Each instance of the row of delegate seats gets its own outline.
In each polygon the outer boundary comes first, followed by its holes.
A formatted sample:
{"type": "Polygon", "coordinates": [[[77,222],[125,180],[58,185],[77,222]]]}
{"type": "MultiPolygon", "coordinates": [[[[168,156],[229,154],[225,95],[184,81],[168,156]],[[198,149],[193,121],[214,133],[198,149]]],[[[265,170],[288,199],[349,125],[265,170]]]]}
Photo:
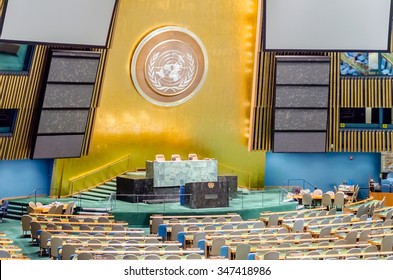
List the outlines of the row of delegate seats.
{"type": "Polygon", "coordinates": [[[12,239],[8,238],[6,234],[4,233],[0,233],[0,260],[17,259],[29,259],[20,252],[22,251],[19,246],[13,245],[14,241],[12,239]]]}
{"type": "Polygon", "coordinates": [[[155,254],[137,255],[135,254],[115,255],[108,253],[102,255],[98,257],[90,252],[81,252],[83,253],[75,254],[71,255],[71,259],[84,260],[120,260],[118,259],[127,260],[196,260],[204,259],[202,255],[196,253],[192,253],[185,255],[168,255],[160,256],[155,254]]]}
{"type": "Polygon", "coordinates": [[[125,242],[121,239],[102,240],[96,237],[83,241],[80,239],[68,239],[66,235],[65,239],[42,230],[39,238],[40,250],[41,254],[45,252],[52,258],[63,259],[69,259],[71,254],[77,254],[89,252],[98,258],[102,258],[102,255],[109,254],[121,256],[130,254],[139,255],[152,255],[150,254],[165,255],[171,254],[184,255],[194,253],[204,253],[200,250],[183,250],[180,243],[170,242],[172,243],[161,242],[157,239],[147,239],[143,240],[130,238],[125,242]]]}
{"type": "Polygon", "coordinates": [[[169,224],[182,222],[183,223],[208,223],[217,222],[219,223],[227,221],[241,221],[242,219],[240,215],[236,213],[227,213],[229,214],[217,215],[201,215],[179,216],[167,216],[160,214],[155,214],[150,216],[150,234],[158,234],[158,226],[161,224],[169,224]]]}
{"type": "MultiPolygon", "coordinates": [[[[196,245],[197,244],[204,244],[199,242],[206,238],[206,234],[212,234],[210,235],[228,233],[228,236],[235,234],[240,234],[246,232],[251,236],[257,234],[259,234],[264,231],[275,234],[280,230],[284,231],[284,233],[288,232],[287,229],[281,227],[277,227],[275,232],[275,228],[265,228],[265,223],[258,221],[252,221],[232,222],[224,221],[222,227],[213,229],[206,229],[206,227],[211,226],[210,224],[206,225],[201,224],[198,222],[190,229],[191,226],[187,228],[184,227],[183,223],[173,223],[173,227],[171,229],[171,239],[176,241],[175,234],[177,234],[177,239],[182,243],[186,245],[192,238],[193,247],[200,247],[201,250],[205,247],[196,245]],[[233,229],[232,223],[236,225],[246,225],[247,227],[233,229]],[[231,226],[231,229],[223,229],[224,226],[231,226]],[[254,227],[256,223],[258,226],[254,227]],[[196,238],[197,235],[200,238],[196,238]],[[247,226],[252,225],[254,226],[247,226]]],[[[168,229],[168,224],[160,225],[168,229]]],[[[164,238],[166,237],[165,233],[160,235],[164,238]]],[[[205,252],[210,251],[205,248],[205,252]]],[[[187,223],[188,225],[191,223],[187,223]]],[[[215,256],[214,254],[211,256],[215,256]]]]}
{"type": "MultiPolygon", "coordinates": [[[[359,226],[359,230],[361,230],[360,228],[362,223],[365,222],[364,225],[368,227],[369,225],[370,227],[373,222],[377,223],[376,222],[378,221],[361,221],[359,222],[359,218],[357,221],[353,221],[353,223],[357,222],[360,224],[356,225],[359,226]]],[[[385,226],[381,225],[383,226],[374,227],[376,228],[380,227],[381,228],[391,229],[392,228],[388,225],[389,226],[385,226]]],[[[329,227],[325,227],[331,231],[327,233],[329,234],[327,235],[331,235],[331,233],[334,233],[330,230],[333,228],[329,227]]],[[[354,244],[353,243],[349,243],[350,246],[354,244]]],[[[244,240],[243,240],[239,242],[241,243],[242,241],[246,241],[244,240]]],[[[190,239],[189,235],[185,235],[189,237],[190,239]]],[[[353,217],[353,215],[348,215],[351,216],[353,217]]],[[[347,225],[346,225],[344,226],[349,226],[347,225]]],[[[353,233],[350,234],[353,235],[353,233]]],[[[345,235],[344,239],[346,237],[345,235]]],[[[349,241],[349,236],[348,239],[349,241]]],[[[240,243],[239,245],[241,245],[240,243]]],[[[333,219],[334,221],[334,218],[333,219]]],[[[181,234],[180,235],[181,237],[181,234]]],[[[184,238],[183,239],[184,241],[184,238]]]]}
{"type": "Polygon", "coordinates": [[[27,214],[36,213],[41,213],[57,215],[61,215],[63,214],[67,215],[71,215],[75,212],[74,211],[76,205],[74,201],[70,201],[72,202],[66,204],[64,203],[58,203],[56,202],[45,205],[39,202],[36,202],[30,201],[26,209],[27,214]]]}
{"type": "MultiPolygon", "coordinates": [[[[47,255],[54,259],[61,259],[65,260],[73,258],[77,260],[80,253],[82,256],[91,255],[93,259],[129,259],[131,255],[135,255],[140,259],[147,257],[165,259],[170,255],[175,255],[184,258],[196,258],[195,256],[188,257],[188,255],[195,254],[203,256],[204,252],[198,249],[190,250],[184,250],[179,242],[163,242],[159,236],[153,236],[145,235],[144,230],[138,229],[131,229],[123,227],[118,221],[113,221],[108,224],[107,220],[103,221],[98,219],[93,221],[84,219],[82,222],[70,222],[71,217],[67,220],[61,220],[45,219],[40,218],[30,222],[32,238],[36,238],[40,249],[40,255],[47,255]],[[85,222],[93,225],[99,230],[84,230],[79,227],[85,226],[85,222]],[[105,230],[100,229],[101,225],[108,226],[105,230]],[[60,226],[56,228],[48,227],[48,225],[60,226]],[[73,229],[66,230],[67,226],[71,226],[73,229]],[[121,230],[114,229],[120,226],[121,230]],[[82,224],[76,228],[78,224],[82,224]]],[[[87,259],[83,256],[82,259],[87,259]]]]}

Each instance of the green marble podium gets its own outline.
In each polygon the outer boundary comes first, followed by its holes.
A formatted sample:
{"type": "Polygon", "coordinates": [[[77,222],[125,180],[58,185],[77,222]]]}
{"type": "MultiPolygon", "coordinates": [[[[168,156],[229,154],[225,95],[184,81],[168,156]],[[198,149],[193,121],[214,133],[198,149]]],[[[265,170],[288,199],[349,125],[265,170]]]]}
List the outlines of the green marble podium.
{"type": "Polygon", "coordinates": [[[217,160],[213,159],[209,159],[205,160],[194,160],[172,161],[146,161],[146,178],[153,178],[153,187],[171,187],[185,185],[186,183],[201,182],[206,182],[217,181],[218,168],[217,167],[217,160]]]}

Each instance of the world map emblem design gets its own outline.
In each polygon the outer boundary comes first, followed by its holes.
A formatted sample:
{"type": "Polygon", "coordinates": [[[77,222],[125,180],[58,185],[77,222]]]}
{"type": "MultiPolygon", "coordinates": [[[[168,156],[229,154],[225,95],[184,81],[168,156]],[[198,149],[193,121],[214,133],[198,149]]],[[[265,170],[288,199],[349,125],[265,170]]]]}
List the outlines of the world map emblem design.
{"type": "Polygon", "coordinates": [[[158,29],[154,31],[145,37],[138,46],[132,58],[131,68],[132,80],[138,91],[146,100],[157,105],[164,106],[175,106],[183,103],[192,98],[202,85],[205,79],[207,71],[207,55],[203,45],[196,35],[183,28],[170,26],[158,29]]]}

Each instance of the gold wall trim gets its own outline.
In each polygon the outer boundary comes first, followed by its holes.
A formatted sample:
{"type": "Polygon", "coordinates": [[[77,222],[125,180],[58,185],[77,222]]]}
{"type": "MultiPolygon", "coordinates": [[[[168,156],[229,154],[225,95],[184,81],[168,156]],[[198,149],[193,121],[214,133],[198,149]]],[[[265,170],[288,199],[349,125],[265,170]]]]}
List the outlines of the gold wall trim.
{"type": "Polygon", "coordinates": [[[96,81],[93,92],[88,121],[85,132],[84,143],[83,143],[81,155],[84,156],[88,154],[89,149],[92,136],[95,117],[96,112],[99,105],[99,100],[102,84],[107,53],[107,49],[91,49],[91,51],[95,51],[100,53],[101,57],[99,62],[97,74],[96,81]]]}

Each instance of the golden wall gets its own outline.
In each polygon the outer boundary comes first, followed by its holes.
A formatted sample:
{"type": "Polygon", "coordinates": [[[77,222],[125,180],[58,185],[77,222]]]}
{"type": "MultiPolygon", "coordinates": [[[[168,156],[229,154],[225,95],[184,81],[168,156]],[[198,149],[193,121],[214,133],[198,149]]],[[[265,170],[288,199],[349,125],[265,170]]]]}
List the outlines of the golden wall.
{"type": "Polygon", "coordinates": [[[111,44],[108,51],[99,104],[96,115],[88,156],[76,159],[68,159],[56,160],[52,188],[60,191],[63,196],[70,191],[70,180],[87,174],[93,170],[99,170],[83,185],[74,186],[74,191],[96,184],[111,176],[102,167],[125,157],[131,169],[144,168],[146,160],[154,159],[155,154],[162,153],[168,158],[176,152],[186,159],[188,153],[197,153],[200,158],[208,157],[218,159],[220,174],[235,174],[239,176],[239,185],[250,187],[262,187],[264,174],[265,152],[248,152],[248,144],[255,41],[258,5],[258,0],[131,0],[120,0],[113,30],[111,44]],[[208,58],[208,71],[204,85],[192,99],[181,105],[173,107],[159,107],[148,102],[138,93],[131,79],[130,66],[131,58],[135,49],[142,38],[153,30],[168,25],[173,25],[185,28],[196,34],[206,47],[208,58]]]}

